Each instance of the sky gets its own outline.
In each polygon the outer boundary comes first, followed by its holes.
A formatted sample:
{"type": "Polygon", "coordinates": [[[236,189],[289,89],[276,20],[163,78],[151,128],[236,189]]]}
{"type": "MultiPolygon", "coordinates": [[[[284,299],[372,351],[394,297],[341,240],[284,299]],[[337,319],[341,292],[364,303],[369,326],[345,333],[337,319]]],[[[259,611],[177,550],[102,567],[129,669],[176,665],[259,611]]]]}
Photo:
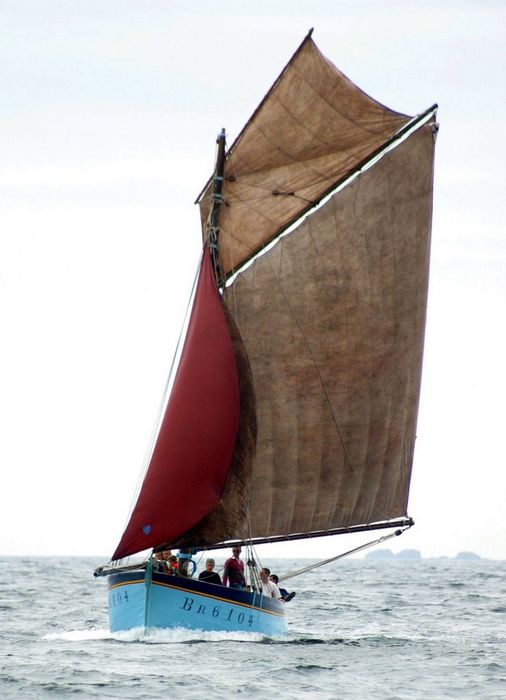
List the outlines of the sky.
{"type": "MultiPolygon", "coordinates": [[[[429,558],[471,550],[487,558],[506,559],[506,251],[504,215],[506,5],[502,1],[400,0],[248,0],[110,0],[4,0],[0,5],[0,327],[0,555],[97,555],[97,565],[108,559],[122,534],[148,445],[196,269],[200,247],[200,221],[194,201],[212,171],[216,133],[225,126],[230,144],[310,28],[321,51],[364,91],[394,110],[413,115],[438,102],[440,128],[436,150],[432,258],[423,382],[409,510],[417,526],[387,546],[395,551],[413,547],[429,558]]],[[[331,556],[366,541],[358,536],[279,545],[264,554],[291,557],[331,556]]]]}

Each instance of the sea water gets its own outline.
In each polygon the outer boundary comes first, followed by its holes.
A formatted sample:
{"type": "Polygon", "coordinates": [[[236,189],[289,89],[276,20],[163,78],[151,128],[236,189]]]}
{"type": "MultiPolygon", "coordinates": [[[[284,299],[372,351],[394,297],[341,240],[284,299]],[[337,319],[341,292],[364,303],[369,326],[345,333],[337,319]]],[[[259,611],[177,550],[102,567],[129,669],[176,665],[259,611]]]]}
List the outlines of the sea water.
{"type": "MultiPolygon", "coordinates": [[[[0,699],[59,698],[227,698],[235,695],[245,698],[331,698],[368,700],[474,698],[490,700],[506,697],[506,562],[488,561],[463,562],[454,560],[386,561],[348,560],[310,571],[285,584],[298,595],[287,606],[288,636],[272,640],[252,633],[209,633],[181,630],[154,631],[145,635],[141,630],[112,634],[108,630],[106,580],[92,577],[97,560],[79,558],[1,559],[0,567],[0,699]]],[[[280,559],[262,562],[280,575],[303,564],[280,559]]]]}

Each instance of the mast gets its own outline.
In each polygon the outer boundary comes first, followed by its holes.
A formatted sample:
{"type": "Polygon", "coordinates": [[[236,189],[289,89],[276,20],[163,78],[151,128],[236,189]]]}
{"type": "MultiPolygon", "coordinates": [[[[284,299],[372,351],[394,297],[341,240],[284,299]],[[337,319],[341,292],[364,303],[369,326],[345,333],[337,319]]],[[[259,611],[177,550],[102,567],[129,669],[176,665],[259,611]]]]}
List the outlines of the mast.
{"type": "MultiPolygon", "coordinates": [[[[311,38],[314,28],[310,28],[307,34],[290,59],[276,79],[271,87],[259,104],[230,147],[228,152],[229,156],[240,142],[246,129],[263,106],[268,100],[276,87],[282,79],[291,64],[307,43],[311,38]]],[[[194,204],[200,204],[211,183],[213,177],[209,178],[204,186],[195,200],[194,204]]]]}
{"type": "Polygon", "coordinates": [[[214,175],[213,180],[212,205],[208,221],[207,236],[216,280],[219,287],[222,280],[222,276],[219,261],[219,224],[220,212],[223,200],[222,195],[225,160],[225,149],[226,139],[225,130],[223,127],[217,138],[217,149],[214,175]]]}

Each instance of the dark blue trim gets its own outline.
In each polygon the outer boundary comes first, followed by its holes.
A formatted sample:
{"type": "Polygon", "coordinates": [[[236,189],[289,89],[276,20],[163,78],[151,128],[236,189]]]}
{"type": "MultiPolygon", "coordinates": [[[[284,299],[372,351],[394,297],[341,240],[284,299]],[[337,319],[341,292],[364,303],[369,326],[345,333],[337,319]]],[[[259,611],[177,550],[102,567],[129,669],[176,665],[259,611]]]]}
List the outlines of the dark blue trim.
{"type": "MultiPolygon", "coordinates": [[[[208,596],[212,596],[235,603],[251,606],[266,610],[275,612],[279,614],[280,610],[278,601],[263,597],[260,605],[260,595],[216,584],[208,583],[203,580],[194,579],[152,571],[152,582],[176,587],[185,592],[201,593],[208,596]]],[[[112,574],[108,576],[109,587],[136,581],[144,581],[145,570],[112,574]]]]}

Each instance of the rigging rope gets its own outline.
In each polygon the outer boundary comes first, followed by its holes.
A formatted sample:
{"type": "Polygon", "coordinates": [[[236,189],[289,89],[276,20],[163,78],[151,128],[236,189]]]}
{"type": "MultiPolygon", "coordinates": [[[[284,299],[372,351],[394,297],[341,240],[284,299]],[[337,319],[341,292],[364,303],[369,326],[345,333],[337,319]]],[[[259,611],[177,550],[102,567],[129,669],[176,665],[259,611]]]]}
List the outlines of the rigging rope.
{"type": "Polygon", "coordinates": [[[145,455],[129,510],[123,530],[125,530],[128,524],[138,497],[152,456],[165,410],[170,394],[174,377],[174,371],[179,358],[188,323],[199,275],[202,259],[202,253],[201,251],[198,265],[196,271],[187,304],[184,317],[166,381],[159,406],[156,418],[145,455]]]}
{"type": "Polygon", "coordinates": [[[379,544],[392,538],[401,535],[408,527],[402,529],[381,537],[335,556],[307,566],[289,573],[285,576],[279,577],[279,581],[285,581],[300,575],[306,572],[350,555],[361,551],[375,545],[379,544]]]}

